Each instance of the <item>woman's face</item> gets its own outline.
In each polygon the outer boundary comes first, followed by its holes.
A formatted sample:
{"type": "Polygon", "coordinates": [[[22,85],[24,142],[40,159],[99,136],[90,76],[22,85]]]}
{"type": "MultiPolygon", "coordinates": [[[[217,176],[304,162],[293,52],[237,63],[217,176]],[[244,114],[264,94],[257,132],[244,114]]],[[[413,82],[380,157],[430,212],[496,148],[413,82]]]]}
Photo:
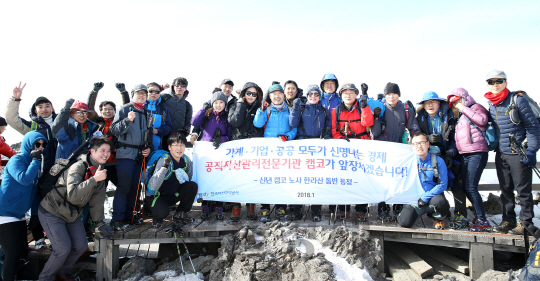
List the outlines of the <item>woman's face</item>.
{"type": "Polygon", "coordinates": [[[284,95],[281,91],[277,90],[270,93],[270,98],[273,104],[278,105],[282,104],[284,100],[284,95]]]}
{"type": "Polygon", "coordinates": [[[245,95],[245,97],[248,104],[253,104],[257,98],[257,91],[255,87],[250,87],[246,90],[245,95]]]}
{"type": "Polygon", "coordinates": [[[213,107],[214,111],[218,112],[219,113],[223,111],[225,107],[225,103],[221,100],[216,100],[215,102],[214,100],[213,107]]]}
{"type": "Polygon", "coordinates": [[[316,91],[310,91],[312,92],[308,93],[308,102],[311,104],[317,104],[319,102],[320,98],[320,93],[316,91]]]}
{"type": "Polygon", "coordinates": [[[285,94],[288,100],[291,100],[295,98],[298,92],[297,87],[292,83],[288,83],[285,88],[285,94]]]}

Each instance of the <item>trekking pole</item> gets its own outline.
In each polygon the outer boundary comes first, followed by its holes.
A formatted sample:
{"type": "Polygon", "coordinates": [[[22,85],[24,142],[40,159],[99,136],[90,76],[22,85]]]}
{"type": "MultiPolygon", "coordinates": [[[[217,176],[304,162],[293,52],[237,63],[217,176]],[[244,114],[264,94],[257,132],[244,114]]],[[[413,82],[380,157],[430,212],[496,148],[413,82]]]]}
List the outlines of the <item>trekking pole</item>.
{"type": "MultiPolygon", "coordinates": [[[[523,146],[518,143],[516,138],[514,134],[509,134],[510,148],[512,152],[517,152],[519,155],[524,156],[524,159],[528,159],[526,153],[525,148],[524,150],[523,146]]],[[[540,178],[540,170],[535,166],[534,166],[530,168],[534,171],[538,178],[540,178]]]]}
{"type": "Polygon", "coordinates": [[[310,212],[311,206],[310,204],[307,211],[305,214],[304,218],[304,222],[305,222],[309,212],[310,212]]]}
{"type": "Polygon", "coordinates": [[[184,266],[183,268],[183,266],[182,257],[181,259],[181,254],[177,237],[177,225],[173,224],[172,227],[173,232],[175,239],[177,249],[182,270],[182,275],[183,273],[186,281],[184,266]]]}
{"type": "Polygon", "coordinates": [[[143,162],[142,162],[140,174],[139,179],[137,186],[137,190],[136,195],[134,207],[132,217],[132,223],[135,217],[135,215],[137,204],[137,200],[138,202],[139,196],[140,196],[139,191],[141,184],[140,179],[141,181],[142,172],[145,165],[145,161],[146,157],[143,157],[143,162]]]}
{"type": "MultiPolygon", "coordinates": [[[[202,273],[201,272],[197,272],[192,261],[191,257],[184,239],[183,235],[183,231],[180,230],[179,233],[179,235],[184,246],[187,254],[191,264],[194,272],[200,280],[204,280],[204,277],[202,273]]],[[[180,227],[177,228],[180,229],[180,227]]]]}

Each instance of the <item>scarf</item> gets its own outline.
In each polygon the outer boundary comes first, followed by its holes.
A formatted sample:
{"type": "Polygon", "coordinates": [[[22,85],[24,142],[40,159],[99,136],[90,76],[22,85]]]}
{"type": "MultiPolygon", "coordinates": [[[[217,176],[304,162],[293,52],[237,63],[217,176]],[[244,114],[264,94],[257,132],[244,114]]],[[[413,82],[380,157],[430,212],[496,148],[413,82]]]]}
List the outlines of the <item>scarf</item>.
{"type": "Polygon", "coordinates": [[[274,107],[277,111],[278,109],[278,112],[282,110],[285,106],[285,102],[281,103],[283,104],[277,105],[276,105],[272,103],[272,107],[274,107]]]}
{"type": "Polygon", "coordinates": [[[135,101],[131,101],[132,105],[137,109],[142,111],[144,108],[144,104],[133,102],[135,101]]]}
{"type": "Polygon", "coordinates": [[[113,118],[107,119],[104,118],[105,123],[104,126],[102,133],[105,135],[106,134],[107,134],[114,119],[113,118]]]}
{"type": "Polygon", "coordinates": [[[484,96],[486,98],[491,101],[492,105],[496,105],[500,103],[508,96],[509,92],[509,91],[506,87],[504,90],[499,93],[500,94],[495,95],[490,92],[485,93],[484,96]]]}

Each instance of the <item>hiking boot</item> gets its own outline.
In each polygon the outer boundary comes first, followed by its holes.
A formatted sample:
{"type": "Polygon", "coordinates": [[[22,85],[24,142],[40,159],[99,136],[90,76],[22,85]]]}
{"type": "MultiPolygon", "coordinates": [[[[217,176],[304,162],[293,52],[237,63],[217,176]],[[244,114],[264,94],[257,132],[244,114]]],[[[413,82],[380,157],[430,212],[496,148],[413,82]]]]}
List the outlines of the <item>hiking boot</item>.
{"type": "Polygon", "coordinates": [[[380,219],[385,222],[389,222],[393,219],[392,218],[388,212],[382,211],[381,211],[378,216],[379,218],[380,219]]]}
{"type": "Polygon", "coordinates": [[[322,217],[320,211],[321,210],[312,212],[312,221],[316,222],[320,222],[322,219],[322,217]]]}
{"type": "Polygon", "coordinates": [[[444,221],[441,221],[433,220],[433,227],[436,229],[443,230],[445,228],[444,221]]]}
{"type": "Polygon", "coordinates": [[[500,225],[494,228],[495,233],[496,232],[505,234],[509,232],[509,230],[516,228],[516,224],[515,223],[511,223],[507,221],[502,221],[500,225]]]}
{"type": "Polygon", "coordinates": [[[470,231],[475,232],[490,232],[492,229],[492,227],[487,219],[486,221],[477,220],[477,223],[471,226],[470,231]]]}
{"type": "Polygon", "coordinates": [[[153,224],[152,222],[153,228],[155,228],[159,229],[163,228],[164,224],[163,220],[157,220],[153,219],[153,224]]]}
{"type": "Polygon", "coordinates": [[[232,206],[231,203],[224,203],[223,208],[223,212],[231,212],[235,206],[232,206]]]}
{"type": "Polygon", "coordinates": [[[255,210],[255,204],[247,204],[247,215],[248,219],[252,220],[256,220],[257,216],[255,210]]]}
{"type": "Polygon", "coordinates": [[[236,222],[240,221],[240,218],[241,206],[233,206],[232,209],[231,221],[236,222]]]}
{"type": "Polygon", "coordinates": [[[261,212],[261,219],[260,221],[264,223],[268,222],[270,221],[270,217],[269,210],[267,209],[262,209],[261,212]]]}
{"type": "Polygon", "coordinates": [[[277,208],[276,212],[276,216],[279,220],[284,219],[286,220],[289,219],[288,215],[286,214],[286,210],[282,207],[278,207],[280,208],[277,208]]]}
{"type": "Polygon", "coordinates": [[[173,216],[173,221],[177,223],[189,224],[194,222],[194,218],[193,218],[189,216],[189,212],[179,211],[177,211],[173,216]]]}
{"type": "Polygon", "coordinates": [[[525,230],[523,225],[521,221],[520,221],[518,225],[514,228],[508,231],[508,234],[516,235],[520,235],[523,236],[525,230]]]}
{"type": "Polygon", "coordinates": [[[450,224],[449,226],[453,229],[460,229],[468,227],[470,224],[470,223],[466,217],[458,213],[458,214],[455,215],[453,220],[450,224]]]}
{"type": "Polygon", "coordinates": [[[111,226],[116,230],[114,231],[128,231],[129,229],[129,224],[125,223],[123,222],[125,221],[119,221],[111,220],[110,225],[111,226]]]}
{"type": "Polygon", "coordinates": [[[290,217],[290,220],[301,220],[303,216],[302,213],[302,209],[301,207],[299,208],[293,208],[293,210],[290,217]]]}
{"type": "Polygon", "coordinates": [[[215,211],[216,219],[221,220],[225,219],[224,218],[223,209],[223,207],[215,207],[215,211]]]}
{"type": "Polygon", "coordinates": [[[209,218],[209,209],[207,205],[202,205],[201,208],[201,217],[204,221],[205,220],[209,218]]]}
{"type": "Polygon", "coordinates": [[[125,222],[129,223],[127,224],[137,225],[141,225],[144,221],[144,219],[142,217],[136,216],[132,218],[125,218],[124,221],[125,222]]]}
{"type": "Polygon", "coordinates": [[[367,221],[368,219],[368,217],[366,213],[357,211],[355,215],[357,220],[360,221],[367,221]]]}

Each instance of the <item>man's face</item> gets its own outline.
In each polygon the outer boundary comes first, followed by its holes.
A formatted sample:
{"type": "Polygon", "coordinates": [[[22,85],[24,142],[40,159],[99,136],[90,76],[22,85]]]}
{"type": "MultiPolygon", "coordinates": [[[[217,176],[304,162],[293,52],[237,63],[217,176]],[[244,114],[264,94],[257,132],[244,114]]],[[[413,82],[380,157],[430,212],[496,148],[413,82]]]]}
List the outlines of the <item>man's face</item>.
{"type": "Polygon", "coordinates": [[[160,97],[160,89],[156,86],[152,86],[148,88],[148,100],[155,101],[159,99],[160,97]]]}
{"type": "Polygon", "coordinates": [[[320,100],[320,93],[316,91],[310,91],[312,92],[308,93],[308,102],[311,104],[317,104],[320,100]]]}
{"type": "Polygon", "coordinates": [[[487,87],[490,92],[495,95],[499,94],[502,91],[507,87],[507,84],[506,79],[498,78],[492,78],[487,81],[488,83],[487,87]],[[492,84],[494,85],[490,85],[490,83],[492,84]]]}
{"type": "Polygon", "coordinates": [[[440,101],[436,100],[429,100],[424,102],[424,107],[427,113],[433,118],[438,111],[440,106],[440,101]]]}
{"type": "Polygon", "coordinates": [[[349,107],[353,105],[356,101],[357,94],[356,91],[352,90],[345,90],[341,92],[341,97],[344,103],[349,107]]]}
{"type": "Polygon", "coordinates": [[[285,94],[287,99],[290,100],[294,99],[296,96],[298,92],[297,87],[292,83],[288,83],[285,88],[285,94]]]}
{"type": "Polygon", "coordinates": [[[71,117],[76,120],[79,124],[82,124],[86,122],[87,120],[87,112],[83,110],[75,109],[74,108],[71,112],[71,117]]]}
{"type": "Polygon", "coordinates": [[[180,142],[176,142],[168,146],[172,157],[178,161],[184,154],[185,148],[185,144],[184,144],[180,142]]]}
{"type": "Polygon", "coordinates": [[[284,100],[284,94],[280,91],[272,91],[274,92],[270,93],[270,98],[273,104],[278,105],[282,104],[284,100]]]}
{"type": "Polygon", "coordinates": [[[114,107],[109,104],[105,104],[101,109],[101,114],[104,119],[109,119],[114,118],[115,112],[114,107]]]}
{"type": "Polygon", "coordinates": [[[185,92],[187,89],[187,85],[183,85],[179,83],[173,85],[173,89],[175,94],[176,95],[181,98],[184,96],[185,92]]]}
{"type": "Polygon", "coordinates": [[[336,90],[336,85],[335,81],[331,80],[327,81],[325,81],[323,85],[323,89],[325,93],[331,94],[335,92],[336,90]]]}
{"type": "Polygon", "coordinates": [[[102,144],[99,148],[95,149],[91,148],[91,155],[94,160],[96,160],[97,163],[101,165],[105,164],[109,158],[111,154],[111,150],[110,145],[105,143],[106,144],[102,144]]]}
{"type": "Polygon", "coordinates": [[[33,148],[34,150],[38,149],[42,151],[44,150],[47,144],[46,141],[41,139],[42,140],[39,140],[34,143],[34,147],[33,148]]]}
{"type": "Polygon", "coordinates": [[[429,149],[430,145],[425,136],[421,136],[413,137],[412,142],[413,150],[417,156],[418,156],[423,159],[427,156],[429,149]]]}
{"type": "Polygon", "coordinates": [[[220,87],[220,88],[226,96],[228,98],[232,92],[233,90],[233,86],[229,84],[222,84],[220,87]]]}
{"type": "Polygon", "coordinates": [[[42,103],[40,104],[35,106],[35,110],[37,115],[43,118],[47,118],[51,115],[54,110],[51,103],[42,103]]]}
{"type": "Polygon", "coordinates": [[[147,96],[147,92],[144,90],[139,90],[133,94],[133,100],[134,102],[144,104],[146,102],[147,96]]]}
{"type": "Polygon", "coordinates": [[[397,105],[397,104],[399,100],[399,95],[395,93],[389,93],[385,95],[386,101],[389,104],[393,107],[393,106],[397,105]]]}
{"type": "Polygon", "coordinates": [[[3,125],[5,126],[0,126],[0,134],[1,134],[6,130],[7,126],[3,125]]]}

